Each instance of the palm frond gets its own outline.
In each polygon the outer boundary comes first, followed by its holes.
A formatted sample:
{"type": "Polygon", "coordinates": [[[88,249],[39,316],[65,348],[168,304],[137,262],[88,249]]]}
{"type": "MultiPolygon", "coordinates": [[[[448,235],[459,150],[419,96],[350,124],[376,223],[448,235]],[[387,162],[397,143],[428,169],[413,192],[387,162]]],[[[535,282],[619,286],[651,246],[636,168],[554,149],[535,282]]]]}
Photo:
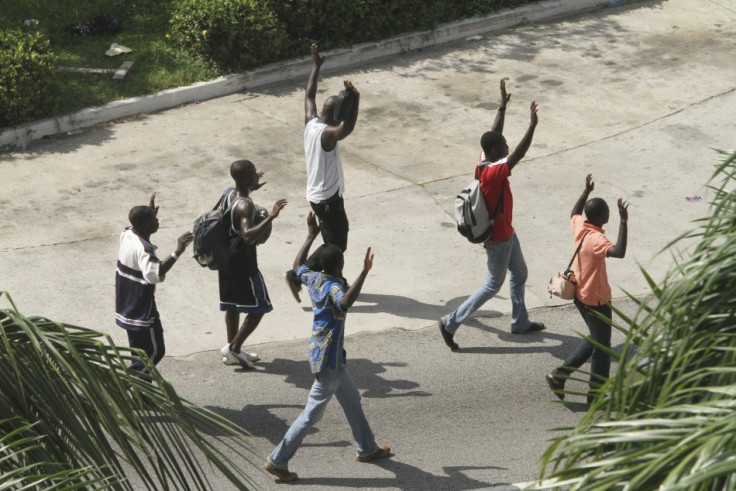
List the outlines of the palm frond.
{"type": "Polygon", "coordinates": [[[35,481],[45,480],[44,489],[58,484],[66,490],[75,486],[120,489],[135,489],[129,478],[134,477],[140,482],[135,486],[150,489],[211,489],[204,466],[215,468],[239,489],[247,489],[247,483],[252,483],[243,468],[255,469],[247,433],[218,415],[180,398],[174,389],[147,359],[138,352],[115,346],[109,337],[99,332],[38,317],[26,317],[19,313],[7,293],[0,292],[10,304],[10,309],[0,309],[0,378],[3,382],[0,407],[0,488],[21,489],[34,486],[35,481]],[[126,366],[133,360],[141,358],[147,367],[147,375],[129,371],[126,366]],[[244,461],[233,462],[227,454],[241,455],[244,461]]]}

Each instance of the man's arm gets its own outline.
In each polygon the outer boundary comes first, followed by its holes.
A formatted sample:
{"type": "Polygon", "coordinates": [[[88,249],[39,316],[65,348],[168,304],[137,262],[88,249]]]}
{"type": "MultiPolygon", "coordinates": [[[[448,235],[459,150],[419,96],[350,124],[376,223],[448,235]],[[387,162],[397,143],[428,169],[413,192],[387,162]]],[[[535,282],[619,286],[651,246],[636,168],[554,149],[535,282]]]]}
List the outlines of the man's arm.
{"type": "Polygon", "coordinates": [[[361,290],[368,273],[372,267],[374,255],[370,253],[372,248],[368,247],[364,261],[364,265],[362,270],[358,277],[343,296],[340,303],[340,306],[344,311],[351,307],[356,300],[361,290]]]}
{"type": "Polygon", "coordinates": [[[192,241],[194,237],[192,232],[186,232],[177,239],[177,246],[174,252],[161,262],[159,269],[159,276],[162,281],[166,274],[173,266],[177,260],[185,251],[187,247],[192,241]]]}
{"type": "Polygon", "coordinates": [[[592,174],[589,174],[586,176],[585,189],[581,195],[576,202],[571,212],[571,218],[575,215],[582,215],[584,208],[584,206],[587,201],[590,194],[594,188],[594,183],[592,180],[592,174]]]}
{"type": "Polygon", "coordinates": [[[533,101],[530,108],[531,115],[530,119],[530,123],[526,133],[512,154],[507,159],[507,164],[510,170],[524,157],[531,144],[538,121],[537,113],[538,109],[537,103],[533,101]]]}
{"type": "Polygon", "coordinates": [[[345,80],[344,85],[346,89],[352,91],[355,98],[351,113],[341,122],[336,126],[329,126],[322,132],[321,139],[322,148],[326,151],[332,151],[335,147],[338,141],[342,140],[352,133],[355,127],[359,111],[360,93],[350,80],[345,80]]]}
{"type": "Polygon", "coordinates": [[[316,96],[318,79],[321,66],[325,59],[325,54],[320,55],[318,51],[318,46],[316,42],[311,45],[311,51],[313,62],[311,71],[306,85],[305,102],[305,125],[313,118],[318,117],[318,113],[316,103],[316,96]]]}
{"type": "Polygon", "coordinates": [[[628,203],[624,202],[622,198],[619,198],[617,203],[620,217],[620,221],[618,237],[616,244],[608,249],[606,256],[616,258],[624,258],[627,247],[627,237],[628,203]]]}
{"type": "Polygon", "coordinates": [[[301,247],[297,255],[293,264],[293,271],[296,272],[300,266],[306,263],[307,257],[312,244],[320,232],[320,227],[316,219],[314,212],[310,211],[307,218],[308,232],[307,238],[301,247]]]}
{"type": "Polygon", "coordinates": [[[247,199],[243,199],[232,209],[239,226],[239,233],[243,240],[247,244],[253,244],[258,237],[265,226],[279,216],[280,211],[286,206],[288,200],[282,199],[278,200],[274,205],[270,215],[257,225],[253,225],[254,206],[251,200],[247,199]]]}
{"type": "Polygon", "coordinates": [[[502,78],[500,82],[501,100],[500,104],[498,108],[496,116],[493,124],[492,131],[502,133],[504,125],[505,117],[505,112],[507,105],[510,100],[511,94],[506,92],[505,82],[506,78],[502,78]]]}

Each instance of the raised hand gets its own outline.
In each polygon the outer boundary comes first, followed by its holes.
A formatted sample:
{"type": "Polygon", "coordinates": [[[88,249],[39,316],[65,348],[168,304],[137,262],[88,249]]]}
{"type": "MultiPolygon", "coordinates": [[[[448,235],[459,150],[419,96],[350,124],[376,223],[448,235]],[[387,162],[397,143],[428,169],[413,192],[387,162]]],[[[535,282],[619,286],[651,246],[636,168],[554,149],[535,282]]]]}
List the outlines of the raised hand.
{"type": "Polygon", "coordinates": [[[592,179],[592,174],[588,174],[586,177],[585,187],[585,191],[588,193],[592,192],[594,188],[594,183],[592,179]]]}
{"type": "Polygon", "coordinates": [[[623,198],[619,198],[617,203],[620,217],[621,221],[625,222],[626,221],[628,220],[628,209],[629,203],[623,200],[623,198]]]}
{"type": "Polygon", "coordinates": [[[154,214],[157,215],[159,208],[159,207],[155,205],[156,192],[154,191],[151,196],[149,202],[149,207],[153,209],[154,210],[154,214]]]}
{"type": "Polygon", "coordinates": [[[538,110],[538,106],[536,102],[537,101],[532,101],[530,108],[531,115],[530,124],[530,125],[535,126],[537,125],[538,121],[538,116],[537,114],[538,110]]]}
{"type": "Polygon", "coordinates": [[[319,234],[320,230],[320,225],[318,224],[316,216],[313,211],[310,211],[307,217],[308,234],[310,238],[315,238],[319,234]]]}
{"type": "Polygon", "coordinates": [[[363,272],[368,273],[371,269],[373,264],[373,260],[374,256],[371,252],[371,247],[368,247],[365,257],[364,262],[363,272]]]}
{"type": "Polygon", "coordinates": [[[324,63],[325,59],[326,58],[324,54],[320,54],[318,51],[318,44],[314,42],[311,46],[311,52],[313,61],[318,67],[322,65],[324,63]]]}
{"type": "Polygon", "coordinates": [[[351,80],[344,80],[344,84],[345,88],[353,92],[356,96],[359,95],[359,91],[357,89],[353,84],[351,80]]]}
{"type": "Polygon", "coordinates": [[[500,82],[501,100],[501,107],[505,107],[508,103],[509,102],[511,97],[511,93],[507,93],[506,89],[505,82],[508,78],[502,78],[500,82]]]}
{"type": "Polygon", "coordinates": [[[279,216],[280,211],[289,203],[286,199],[279,199],[274,205],[270,216],[274,219],[279,216]]]}

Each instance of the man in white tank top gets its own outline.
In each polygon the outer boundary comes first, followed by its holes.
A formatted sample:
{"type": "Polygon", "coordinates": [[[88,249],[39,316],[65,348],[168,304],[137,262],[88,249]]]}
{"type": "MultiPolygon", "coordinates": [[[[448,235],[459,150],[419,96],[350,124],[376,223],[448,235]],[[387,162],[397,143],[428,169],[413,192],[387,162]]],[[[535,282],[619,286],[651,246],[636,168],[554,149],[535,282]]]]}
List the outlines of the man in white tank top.
{"type": "MultiPolygon", "coordinates": [[[[360,94],[350,80],[345,80],[344,84],[348,101],[341,112],[341,96],[332,96],[327,98],[320,114],[317,110],[316,96],[319,72],[326,55],[318,53],[318,44],[311,45],[313,64],[306,87],[305,104],[305,122],[304,141],[307,175],[306,197],[319,220],[324,243],[336,245],[342,251],[346,251],[349,226],[343,203],[344,177],[338,142],[350,135],[354,129],[358,114],[360,94]]],[[[302,284],[291,269],[285,273],[286,282],[296,301],[300,303],[299,292],[302,284]]],[[[319,261],[322,245],[308,258],[306,264],[312,271],[323,271],[319,261]]]]}

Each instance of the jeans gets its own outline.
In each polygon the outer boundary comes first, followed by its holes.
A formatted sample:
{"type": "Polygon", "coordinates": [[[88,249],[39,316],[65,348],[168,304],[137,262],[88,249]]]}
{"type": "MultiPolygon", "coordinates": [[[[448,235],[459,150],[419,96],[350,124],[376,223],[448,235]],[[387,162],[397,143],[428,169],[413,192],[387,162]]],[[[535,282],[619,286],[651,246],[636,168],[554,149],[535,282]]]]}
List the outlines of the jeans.
{"type": "MultiPolygon", "coordinates": [[[[137,348],[143,350],[155,366],[165,355],[165,345],[163,335],[163,328],[158,316],[151,327],[138,330],[127,330],[130,348],[137,348]]],[[[145,365],[140,361],[134,361],[127,368],[137,371],[144,371],[145,365]]]]}
{"type": "Polygon", "coordinates": [[[279,444],[268,457],[268,461],[277,468],[288,469],[288,462],[294,455],[312,426],[316,424],[323,416],[326,406],[334,394],[343,410],[355,441],[358,456],[365,456],[375,453],[378,449],[374,435],[364,414],[361,404],[361,396],[347,368],[344,366],[337,369],[323,371],[315,375],[315,380],[311,388],[306,407],[293,423],[279,444]]]}
{"type": "MultiPolygon", "coordinates": [[[[559,367],[552,372],[555,376],[559,375],[565,377],[584,364],[587,360],[591,358],[591,375],[589,384],[591,389],[595,389],[609,377],[610,367],[610,358],[609,354],[590,343],[587,339],[582,339],[573,351],[564,362],[563,366],[559,367]]],[[[610,322],[612,318],[612,310],[610,304],[595,306],[585,305],[576,298],[574,302],[581,314],[589,330],[590,339],[609,349],[611,344],[611,329],[610,322]],[[596,312],[602,314],[607,321],[599,317],[596,312]]],[[[593,396],[589,394],[588,403],[592,402],[593,396]]]]}
{"type": "Polygon", "coordinates": [[[446,330],[453,335],[464,321],[487,301],[497,294],[504,282],[507,269],[510,273],[509,280],[510,294],[512,305],[512,312],[511,331],[515,333],[525,332],[531,325],[524,302],[525,284],[528,274],[527,268],[518,239],[515,232],[509,240],[501,242],[486,242],[484,246],[487,256],[487,265],[488,273],[485,281],[482,286],[463,302],[456,310],[441,318],[446,330]]]}
{"type": "MultiPolygon", "coordinates": [[[[318,219],[321,227],[321,234],[324,244],[332,244],[338,247],[343,253],[347,248],[349,225],[348,219],[344,207],[344,202],[342,197],[337,194],[325,201],[320,203],[315,203],[309,202],[311,207],[318,219]]],[[[319,260],[320,254],[324,245],[319,247],[310,255],[305,264],[313,271],[322,271],[322,266],[319,260]]]]}

